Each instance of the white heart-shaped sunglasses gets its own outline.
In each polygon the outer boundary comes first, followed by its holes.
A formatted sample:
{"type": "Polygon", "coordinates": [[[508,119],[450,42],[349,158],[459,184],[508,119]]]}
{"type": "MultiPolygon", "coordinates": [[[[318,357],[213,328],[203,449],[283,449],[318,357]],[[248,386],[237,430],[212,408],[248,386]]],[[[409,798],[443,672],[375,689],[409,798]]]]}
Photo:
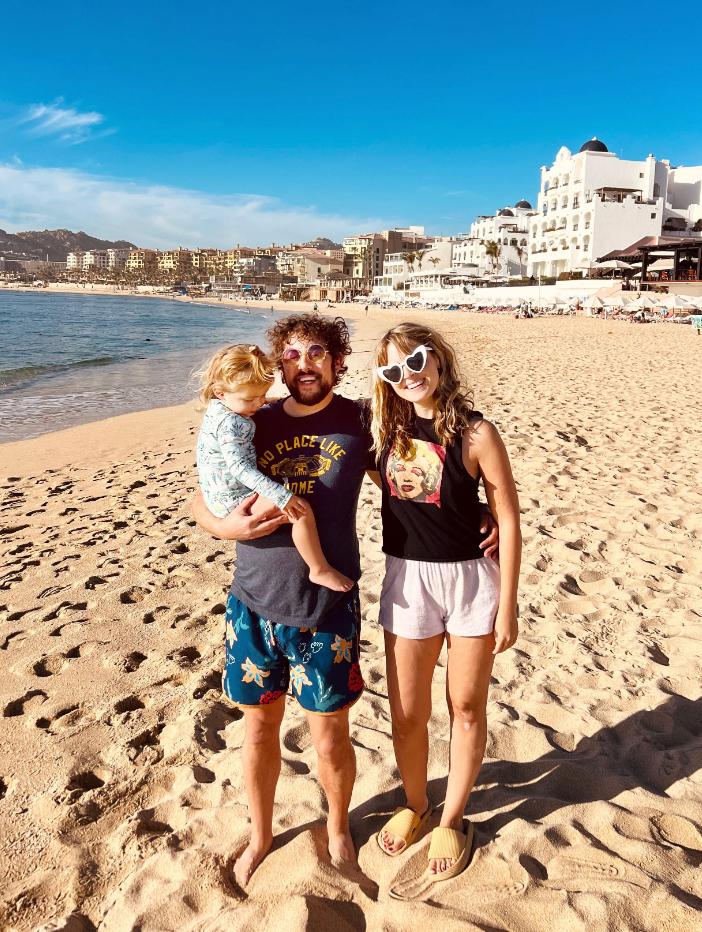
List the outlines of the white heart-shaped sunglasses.
{"type": "Polygon", "coordinates": [[[419,374],[424,370],[427,360],[427,353],[433,351],[432,348],[426,345],[419,345],[412,353],[408,354],[402,362],[378,367],[376,371],[379,377],[383,380],[391,384],[400,384],[404,377],[404,368],[414,374],[419,374]]]}

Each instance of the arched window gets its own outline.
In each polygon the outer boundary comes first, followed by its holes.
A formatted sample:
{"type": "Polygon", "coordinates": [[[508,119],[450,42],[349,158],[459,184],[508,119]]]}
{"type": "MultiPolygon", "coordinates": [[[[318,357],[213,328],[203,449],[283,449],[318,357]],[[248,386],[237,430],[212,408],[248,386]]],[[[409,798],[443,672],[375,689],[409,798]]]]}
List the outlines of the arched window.
{"type": "Polygon", "coordinates": [[[526,239],[522,239],[520,242],[520,245],[524,247],[525,246],[527,245],[527,241],[526,239]]]}
{"type": "Polygon", "coordinates": [[[587,252],[589,249],[590,238],[589,236],[585,236],[583,240],[583,251],[587,252]]]}
{"type": "Polygon", "coordinates": [[[586,230],[590,228],[592,216],[590,212],[589,212],[585,214],[584,223],[584,227],[586,230]]]}
{"type": "Polygon", "coordinates": [[[554,197],[551,202],[551,211],[556,210],[557,206],[557,201],[554,197]]]}
{"type": "Polygon", "coordinates": [[[582,180],[582,158],[576,162],[575,171],[574,182],[578,182],[582,180]]]}
{"type": "Polygon", "coordinates": [[[563,209],[567,209],[568,205],[568,198],[569,197],[565,196],[562,199],[561,208],[563,209]]]}
{"type": "Polygon", "coordinates": [[[572,227],[573,231],[577,231],[578,229],[580,220],[579,215],[574,215],[572,219],[572,227]]]}
{"type": "Polygon", "coordinates": [[[569,174],[565,174],[562,180],[562,184],[565,186],[569,184],[569,174]]]}
{"type": "Polygon", "coordinates": [[[516,238],[510,240],[510,246],[516,246],[518,245],[517,240],[516,238]]]}

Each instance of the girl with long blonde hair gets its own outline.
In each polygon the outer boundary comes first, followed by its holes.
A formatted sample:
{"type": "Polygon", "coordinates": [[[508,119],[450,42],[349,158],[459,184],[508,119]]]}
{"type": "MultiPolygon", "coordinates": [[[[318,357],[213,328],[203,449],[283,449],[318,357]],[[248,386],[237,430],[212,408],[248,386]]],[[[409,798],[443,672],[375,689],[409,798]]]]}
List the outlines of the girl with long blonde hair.
{"type": "MultiPolygon", "coordinates": [[[[432,812],[427,795],[428,738],[432,676],[445,641],[448,652],[446,692],[450,719],[450,762],[447,789],[439,826],[433,830],[423,885],[449,879],[464,869],[470,857],[473,829],[463,814],[484,756],[487,736],[487,696],[494,656],[513,645],[517,637],[517,589],[521,550],[519,504],[508,456],[497,429],[474,410],[471,395],[463,389],[455,351],[436,330],[416,323],[403,323],[388,331],[375,348],[371,428],[379,464],[382,493],[383,550],[386,555],[386,573],[381,594],[379,622],[384,629],[393,744],[407,799],[377,836],[378,845],[388,856],[396,856],[409,846],[432,812]],[[481,478],[490,509],[500,528],[500,564],[485,556],[478,491],[481,478]]],[[[394,896],[412,896],[412,883],[391,889],[394,896]]]]}

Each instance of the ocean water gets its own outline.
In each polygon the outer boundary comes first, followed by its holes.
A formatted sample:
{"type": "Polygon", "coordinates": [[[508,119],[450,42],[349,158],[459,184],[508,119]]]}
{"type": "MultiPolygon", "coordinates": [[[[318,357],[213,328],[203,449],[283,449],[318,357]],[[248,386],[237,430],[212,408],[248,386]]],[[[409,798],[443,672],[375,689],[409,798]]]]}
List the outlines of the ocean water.
{"type": "Polygon", "coordinates": [[[214,350],[227,343],[248,342],[265,345],[265,332],[273,316],[265,304],[247,312],[226,301],[206,305],[170,299],[119,295],[79,295],[44,292],[0,292],[0,443],[35,437],[52,431],[129,412],[183,403],[196,397],[193,374],[214,350]]]}

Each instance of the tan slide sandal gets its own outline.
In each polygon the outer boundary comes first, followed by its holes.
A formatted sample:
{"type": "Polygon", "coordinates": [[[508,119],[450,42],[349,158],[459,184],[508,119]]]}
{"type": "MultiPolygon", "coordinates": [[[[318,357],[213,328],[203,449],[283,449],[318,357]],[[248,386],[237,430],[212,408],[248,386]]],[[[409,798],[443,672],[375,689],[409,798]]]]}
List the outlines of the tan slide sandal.
{"type": "Polygon", "coordinates": [[[430,873],[428,868],[418,877],[398,883],[390,888],[389,893],[392,898],[405,900],[416,899],[427,893],[434,884],[446,881],[455,877],[465,869],[469,861],[472,849],[474,830],[472,823],[466,820],[466,833],[448,828],[438,827],[433,830],[427,856],[428,860],[437,859],[455,859],[455,863],[446,870],[436,874],[430,873]]]}
{"type": "Polygon", "coordinates": [[[428,805],[427,810],[420,816],[410,809],[401,807],[397,808],[393,815],[376,837],[378,845],[385,854],[390,857],[395,857],[405,852],[413,842],[418,832],[430,816],[433,810],[431,805],[428,805]],[[381,833],[387,831],[405,840],[405,846],[394,852],[387,851],[381,842],[381,833]]]}

